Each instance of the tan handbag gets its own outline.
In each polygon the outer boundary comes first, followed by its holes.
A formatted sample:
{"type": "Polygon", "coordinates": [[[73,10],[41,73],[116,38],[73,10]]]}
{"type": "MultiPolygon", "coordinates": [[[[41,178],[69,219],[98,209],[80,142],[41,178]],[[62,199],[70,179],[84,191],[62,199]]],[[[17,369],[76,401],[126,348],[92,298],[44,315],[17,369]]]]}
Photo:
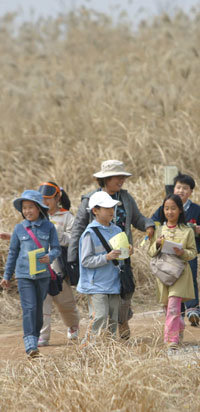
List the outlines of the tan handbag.
{"type": "Polygon", "coordinates": [[[161,282],[168,286],[170,286],[174,284],[181,275],[182,274],[185,267],[185,262],[181,260],[178,256],[170,254],[168,254],[160,252],[159,254],[151,259],[150,264],[151,269],[152,273],[153,274],[161,280],[161,282]]]}

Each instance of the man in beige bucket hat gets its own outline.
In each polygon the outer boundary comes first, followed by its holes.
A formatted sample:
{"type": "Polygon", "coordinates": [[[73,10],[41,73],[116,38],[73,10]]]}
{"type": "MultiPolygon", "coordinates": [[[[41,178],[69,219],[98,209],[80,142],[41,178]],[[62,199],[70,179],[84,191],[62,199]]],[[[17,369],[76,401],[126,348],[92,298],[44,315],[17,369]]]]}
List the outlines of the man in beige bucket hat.
{"type": "MultiPolygon", "coordinates": [[[[123,162],[118,160],[107,160],[101,163],[101,170],[93,175],[98,180],[99,188],[83,196],[73,225],[70,243],[68,249],[68,258],[69,262],[75,262],[78,258],[78,246],[80,237],[88,224],[93,220],[93,216],[91,212],[88,212],[88,205],[91,195],[97,191],[104,190],[115,200],[120,201],[120,204],[116,205],[113,222],[123,230],[127,234],[130,244],[133,245],[133,242],[131,230],[131,225],[142,231],[146,231],[150,239],[153,235],[154,231],[154,223],[152,219],[147,218],[141,214],[134,199],[127,191],[122,189],[122,187],[126,179],[132,175],[125,170],[123,162]]],[[[128,339],[130,336],[130,331],[128,321],[132,316],[131,305],[131,300],[126,300],[120,299],[119,318],[119,333],[122,339],[128,339]]]]}

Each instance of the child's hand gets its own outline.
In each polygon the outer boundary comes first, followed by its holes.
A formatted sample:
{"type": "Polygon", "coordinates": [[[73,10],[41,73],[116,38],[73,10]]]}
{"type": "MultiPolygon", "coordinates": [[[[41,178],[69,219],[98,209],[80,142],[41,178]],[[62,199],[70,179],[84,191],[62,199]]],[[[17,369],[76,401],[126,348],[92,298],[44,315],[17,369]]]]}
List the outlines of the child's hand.
{"type": "Polygon", "coordinates": [[[151,226],[146,229],[146,233],[149,239],[151,240],[152,236],[153,238],[155,228],[152,226],[151,226]]]}
{"type": "Polygon", "coordinates": [[[47,254],[43,256],[44,257],[39,258],[39,262],[42,263],[46,264],[50,264],[49,255],[47,254]]]}
{"type": "Polygon", "coordinates": [[[4,232],[0,233],[0,239],[6,240],[10,240],[11,236],[11,234],[9,233],[4,232]]]}
{"type": "Polygon", "coordinates": [[[164,236],[159,237],[156,241],[156,247],[158,250],[161,246],[163,242],[164,238],[164,236]]]}
{"type": "Polygon", "coordinates": [[[174,247],[173,250],[174,250],[176,255],[178,256],[182,256],[184,253],[184,249],[182,249],[184,248],[180,249],[176,247],[174,247]]]}
{"type": "Polygon", "coordinates": [[[118,258],[121,253],[121,251],[119,250],[113,250],[107,254],[106,257],[107,260],[113,260],[118,258]]]}
{"type": "Polygon", "coordinates": [[[2,279],[1,283],[0,281],[0,286],[4,289],[8,289],[10,285],[10,281],[5,279],[2,279]]]}

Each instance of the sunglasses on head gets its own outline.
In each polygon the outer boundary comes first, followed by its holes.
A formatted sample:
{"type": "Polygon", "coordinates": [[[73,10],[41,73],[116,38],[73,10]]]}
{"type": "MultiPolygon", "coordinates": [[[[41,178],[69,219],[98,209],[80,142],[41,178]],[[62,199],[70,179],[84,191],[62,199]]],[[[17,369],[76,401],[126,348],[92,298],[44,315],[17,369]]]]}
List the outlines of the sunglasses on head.
{"type": "Polygon", "coordinates": [[[59,192],[60,194],[60,188],[52,183],[45,182],[41,184],[40,183],[39,191],[42,195],[42,196],[47,198],[51,198],[55,197],[59,192]]]}

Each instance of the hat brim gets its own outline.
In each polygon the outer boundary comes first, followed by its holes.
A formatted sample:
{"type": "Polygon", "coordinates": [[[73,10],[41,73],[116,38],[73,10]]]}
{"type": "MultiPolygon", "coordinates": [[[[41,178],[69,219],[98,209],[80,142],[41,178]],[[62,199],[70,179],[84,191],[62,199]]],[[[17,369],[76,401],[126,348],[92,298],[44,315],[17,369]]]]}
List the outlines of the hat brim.
{"type": "Polygon", "coordinates": [[[22,212],[22,201],[30,201],[37,204],[40,208],[46,211],[50,208],[49,207],[34,200],[22,197],[23,198],[18,198],[13,201],[13,204],[16,209],[20,212],[22,212]]]}
{"type": "Polygon", "coordinates": [[[97,178],[103,178],[115,176],[122,176],[129,177],[133,175],[131,173],[123,172],[99,172],[92,175],[97,178]]]}
{"type": "Polygon", "coordinates": [[[111,208],[117,206],[115,205],[122,203],[118,200],[111,199],[113,200],[108,203],[107,201],[106,205],[102,204],[101,205],[99,204],[98,206],[98,204],[91,207],[89,207],[88,206],[87,211],[90,211],[97,206],[105,208],[111,208]]]}

